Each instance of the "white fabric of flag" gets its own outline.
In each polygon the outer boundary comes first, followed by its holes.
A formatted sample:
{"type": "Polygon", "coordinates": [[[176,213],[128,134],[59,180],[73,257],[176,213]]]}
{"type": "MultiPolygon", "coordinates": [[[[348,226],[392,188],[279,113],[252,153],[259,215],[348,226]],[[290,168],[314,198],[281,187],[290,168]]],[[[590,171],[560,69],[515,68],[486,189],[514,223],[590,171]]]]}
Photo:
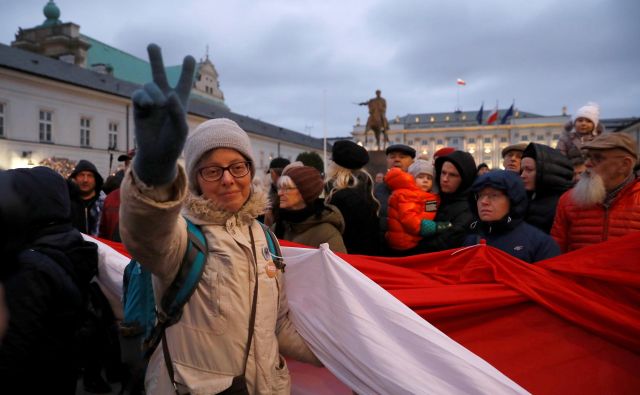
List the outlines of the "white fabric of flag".
{"type": "Polygon", "coordinates": [[[519,394],[528,392],[488,363],[445,335],[356,269],[336,255],[324,244],[319,249],[283,248],[286,265],[286,288],[292,320],[315,354],[332,373],[356,392],[362,394],[519,394]]]}

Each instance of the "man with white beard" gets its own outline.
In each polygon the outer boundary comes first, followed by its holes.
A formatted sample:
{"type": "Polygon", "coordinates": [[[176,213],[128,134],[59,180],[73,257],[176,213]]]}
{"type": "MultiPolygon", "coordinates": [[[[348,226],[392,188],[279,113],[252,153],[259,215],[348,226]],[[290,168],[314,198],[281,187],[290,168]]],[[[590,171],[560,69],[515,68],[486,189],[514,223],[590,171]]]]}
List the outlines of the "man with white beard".
{"type": "Polygon", "coordinates": [[[628,135],[623,133],[602,134],[583,146],[586,151],[586,170],[581,176],[574,188],[564,193],[559,200],[551,233],[563,252],[567,252],[597,243],[622,236],[635,231],[640,231],[640,180],[633,171],[638,159],[637,143],[628,135]]]}

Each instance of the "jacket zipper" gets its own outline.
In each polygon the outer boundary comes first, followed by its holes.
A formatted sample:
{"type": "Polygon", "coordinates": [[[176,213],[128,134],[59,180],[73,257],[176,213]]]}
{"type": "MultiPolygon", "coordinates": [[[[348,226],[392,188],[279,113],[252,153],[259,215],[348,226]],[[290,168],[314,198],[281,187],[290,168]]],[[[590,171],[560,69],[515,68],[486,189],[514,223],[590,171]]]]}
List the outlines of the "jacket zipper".
{"type": "Polygon", "coordinates": [[[84,209],[85,223],[85,233],[88,235],[90,235],[89,228],[88,211],[88,209],[85,205],[84,209]]]}

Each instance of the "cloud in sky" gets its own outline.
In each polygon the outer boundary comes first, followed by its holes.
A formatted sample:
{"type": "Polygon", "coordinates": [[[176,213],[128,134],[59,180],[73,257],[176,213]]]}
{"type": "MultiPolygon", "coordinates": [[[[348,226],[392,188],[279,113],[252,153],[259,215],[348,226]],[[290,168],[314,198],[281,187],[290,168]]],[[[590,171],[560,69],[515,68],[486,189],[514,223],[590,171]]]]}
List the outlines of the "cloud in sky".
{"type": "MultiPolygon", "coordinates": [[[[186,53],[202,59],[208,44],[211,58],[219,72],[221,88],[232,111],[321,138],[325,126],[329,136],[347,136],[358,116],[364,122],[367,116],[366,108],[352,104],[371,98],[379,87],[388,103],[388,119],[409,113],[453,111],[457,105],[457,77],[468,82],[460,91],[460,104],[463,110],[477,110],[482,102],[489,108],[497,102],[505,109],[514,100],[520,110],[547,115],[558,115],[566,104],[570,113],[589,101],[599,102],[603,118],[640,116],[640,54],[637,50],[637,41],[640,36],[640,2],[634,0],[500,1],[449,0],[445,2],[432,0],[325,1],[293,0],[237,0],[232,2],[197,0],[170,1],[156,0],[93,2],[74,0],[57,0],[62,20],[80,24],[82,33],[142,58],[146,58],[146,44],[155,42],[162,46],[166,65],[179,64],[186,53]]],[[[42,23],[45,0],[24,0],[4,3],[0,17],[0,42],[9,44],[18,27],[27,28],[42,23]]]]}

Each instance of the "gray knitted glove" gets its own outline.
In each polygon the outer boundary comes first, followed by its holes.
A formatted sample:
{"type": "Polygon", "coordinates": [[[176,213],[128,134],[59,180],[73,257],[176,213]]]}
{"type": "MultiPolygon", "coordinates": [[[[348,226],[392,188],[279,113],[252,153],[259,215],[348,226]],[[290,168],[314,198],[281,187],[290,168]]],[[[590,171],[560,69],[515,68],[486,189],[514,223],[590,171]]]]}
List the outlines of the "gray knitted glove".
{"type": "Polygon", "coordinates": [[[192,56],[186,56],[183,62],[181,74],[175,89],[169,87],[163,63],[160,47],[151,43],[147,48],[153,77],[153,82],[145,84],[143,88],[135,91],[132,96],[134,108],[134,119],[137,148],[133,166],[138,177],[147,185],[161,185],[169,183],[175,179],[177,171],[176,163],[183,149],[188,132],[188,126],[186,120],[186,111],[194,74],[195,60],[192,56]]]}

